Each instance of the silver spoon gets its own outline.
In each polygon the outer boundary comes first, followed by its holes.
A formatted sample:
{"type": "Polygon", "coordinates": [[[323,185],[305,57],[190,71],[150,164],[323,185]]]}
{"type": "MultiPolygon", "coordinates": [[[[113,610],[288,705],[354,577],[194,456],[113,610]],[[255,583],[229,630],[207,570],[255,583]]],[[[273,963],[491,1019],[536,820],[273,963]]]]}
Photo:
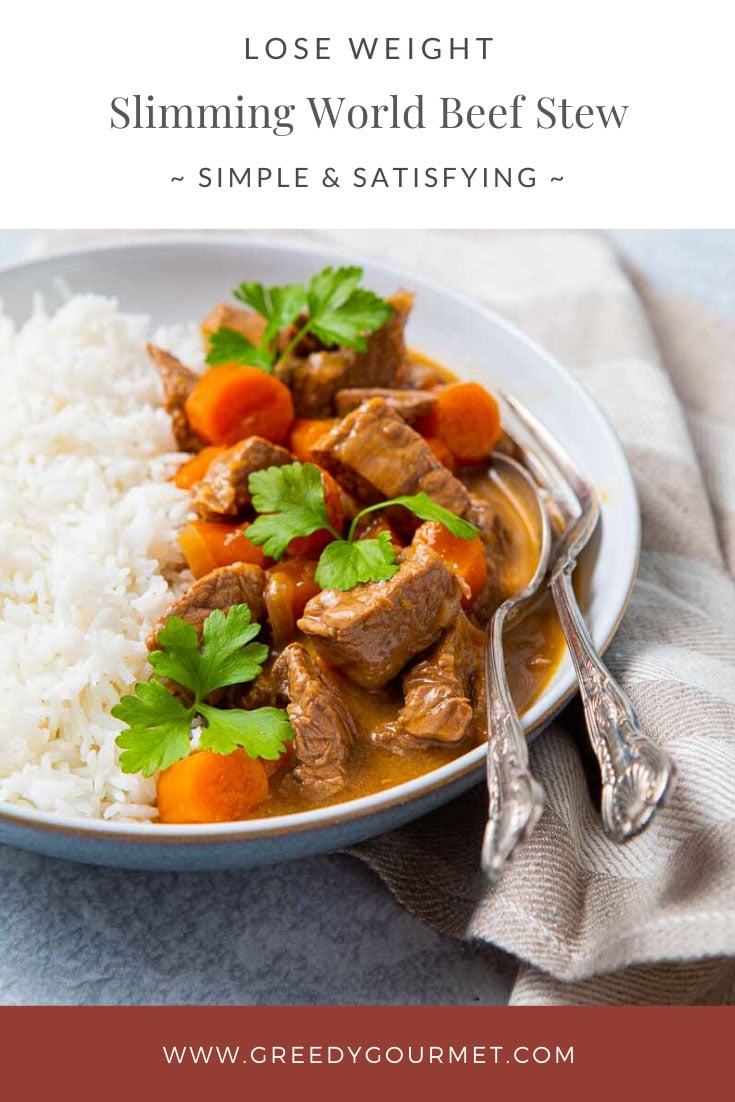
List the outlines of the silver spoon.
{"type": "Polygon", "coordinates": [[[538,516],[541,538],[539,558],[534,574],[524,589],[503,602],[494,613],[486,632],[485,659],[488,730],[487,758],[488,818],[483,840],[481,860],[482,869],[491,881],[496,882],[505,863],[519,841],[530,836],[543,810],[544,792],[530,772],[526,737],[510,693],[506,674],[503,641],[503,627],[510,613],[532,597],[539,589],[546,576],[551,548],[551,529],[549,517],[538,490],[530,475],[518,462],[500,453],[493,453],[492,477],[505,467],[520,477],[527,487],[538,516]]]}
{"type": "Polygon", "coordinates": [[[534,451],[523,449],[525,459],[532,457],[543,466],[547,477],[560,477],[577,500],[578,515],[570,518],[551,568],[550,586],[577,676],[590,740],[601,770],[602,788],[601,814],[605,832],[616,842],[627,841],[647,826],[657,809],[670,799],[676,784],[676,767],[669,754],[644,732],[631,702],[601,659],[578,605],[571,579],[579,556],[589,541],[599,521],[600,507],[596,492],[580,474],[562,447],[541,423],[515,398],[503,393],[504,399],[533,441],[534,451]]]}

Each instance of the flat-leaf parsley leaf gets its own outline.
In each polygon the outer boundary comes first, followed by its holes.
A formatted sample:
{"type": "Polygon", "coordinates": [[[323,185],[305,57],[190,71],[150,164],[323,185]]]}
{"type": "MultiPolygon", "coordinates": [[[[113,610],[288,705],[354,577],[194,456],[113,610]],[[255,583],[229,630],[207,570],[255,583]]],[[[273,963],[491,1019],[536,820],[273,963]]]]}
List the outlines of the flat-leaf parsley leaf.
{"type": "Polygon", "coordinates": [[[118,745],[123,751],[120,758],[122,772],[128,773],[142,772],[147,777],[160,769],[164,769],[189,753],[192,710],[186,706],[157,680],[135,684],[135,695],[125,695],[112,710],[112,715],[128,724],[129,729],[121,733],[116,740],[118,745]]]}
{"type": "Polygon", "coordinates": [[[368,290],[357,288],[364,271],[358,267],[326,268],[311,280],[307,293],[308,313],[307,330],[315,335],[325,344],[342,345],[358,351],[364,351],[366,347],[365,335],[383,326],[393,312],[393,307],[383,299],[368,290]]]}
{"type": "Polygon", "coordinates": [[[259,515],[248,528],[248,539],[254,544],[263,546],[265,554],[272,558],[279,559],[293,538],[308,535],[323,529],[329,530],[336,538],[341,538],[329,521],[320,471],[314,464],[296,462],[279,467],[271,467],[249,475],[248,486],[254,508],[259,515]]]}
{"type": "Polygon", "coordinates": [[[268,656],[268,646],[253,641],[260,631],[260,625],[251,623],[251,612],[246,604],[234,605],[226,614],[220,610],[212,611],[204,622],[201,650],[195,627],[177,617],[170,617],[158,635],[160,649],[151,653],[150,662],[158,678],[166,678],[189,690],[195,699],[189,707],[157,679],[137,683],[133,694],[124,695],[111,713],[129,726],[115,740],[122,751],[120,761],[122,772],[150,775],[189,755],[191,723],[198,714],[208,725],[201,731],[200,746],[227,755],[240,746],[251,756],[275,760],[285,751],[285,742],[294,737],[286,713],[279,709],[265,708],[250,711],[218,708],[204,702],[216,689],[249,682],[259,675],[268,656]]]}
{"type": "Polygon", "coordinates": [[[250,756],[273,760],[277,759],[285,748],[285,742],[294,736],[285,711],[275,707],[264,707],[251,711],[218,709],[202,704],[200,709],[208,724],[199,737],[201,749],[209,749],[221,754],[229,754],[239,747],[245,748],[250,756]]]}
{"type": "Polygon", "coordinates": [[[388,531],[381,531],[377,537],[353,542],[342,540],[331,542],[322,552],[315,575],[315,581],[321,588],[330,589],[349,590],[358,584],[390,579],[400,568],[395,561],[395,554],[388,531]]]}
{"type": "Polygon", "coordinates": [[[209,349],[206,359],[207,363],[213,366],[230,363],[257,367],[269,373],[272,371],[273,357],[268,348],[261,345],[256,346],[243,334],[236,330],[226,327],[222,327],[210,334],[209,343],[209,349]]]}

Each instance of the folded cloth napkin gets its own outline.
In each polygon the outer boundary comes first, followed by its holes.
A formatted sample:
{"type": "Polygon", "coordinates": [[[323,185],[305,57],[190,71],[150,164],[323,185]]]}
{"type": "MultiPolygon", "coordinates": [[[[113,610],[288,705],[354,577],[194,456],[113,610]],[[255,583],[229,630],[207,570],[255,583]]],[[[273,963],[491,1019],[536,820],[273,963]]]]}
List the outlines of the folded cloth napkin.
{"type": "Polygon", "coordinates": [[[547,793],[547,807],[533,837],[518,850],[496,891],[478,893],[477,864],[486,808],[485,794],[480,788],[431,815],[353,850],[413,913],[448,934],[498,945],[522,960],[512,1003],[728,1003],[735,993],[735,967],[726,955],[735,953],[735,421],[735,330],[692,305],[656,298],[622,269],[608,240],[586,233],[440,233],[350,236],[350,245],[397,259],[458,288],[505,315],[558,356],[600,403],[620,435],[636,480],[643,516],[643,554],[632,602],[606,659],[634,703],[646,731],[671,750],[679,769],[679,786],[672,801],[643,835],[620,847],[604,836],[578,751],[582,725],[578,707],[569,710],[531,746],[531,766],[547,793]]]}
{"type": "MultiPolygon", "coordinates": [[[[639,578],[628,611],[605,660],[631,697],[646,730],[671,750],[680,772],[676,796],[643,835],[620,847],[604,837],[585,773],[583,720],[573,704],[531,747],[532,768],[547,792],[547,808],[532,838],[520,847],[496,891],[478,893],[477,868],[487,802],[481,787],[421,820],[350,851],[377,872],[399,901],[414,914],[445,933],[501,947],[522,961],[510,1002],[518,1004],[732,1003],[735,997],[735,875],[735,328],[692,304],[658,297],[622,268],[609,241],[600,235],[572,232],[330,232],[270,235],[324,242],[396,262],[464,292],[509,318],[559,357],[603,407],[620,435],[635,477],[643,515],[643,548],[639,578]]],[[[47,235],[38,235],[38,251],[48,248],[47,235]]]]}

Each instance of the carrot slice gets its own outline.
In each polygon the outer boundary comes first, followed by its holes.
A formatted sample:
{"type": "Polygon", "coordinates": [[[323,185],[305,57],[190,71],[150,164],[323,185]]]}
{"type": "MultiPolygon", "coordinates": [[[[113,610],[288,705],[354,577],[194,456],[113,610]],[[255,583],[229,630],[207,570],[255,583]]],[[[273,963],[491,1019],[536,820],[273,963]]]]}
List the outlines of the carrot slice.
{"type": "Polygon", "coordinates": [[[210,465],[217,456],[221,454],[224,448],[220,446],[209,446],[204,448],[181,466],[173,477],[174,484],[182,489],[189,489],[204,477],[210,465]]]}
{"type": "Polygon", "coordinates": [[[487,565],[484,544],[479,536],[469,539],[453,536],[445,526],[437,522],[426,522],[417,530],[414,540],[432,548],[455,573],[462,577],[469,587],[470,595],[463,599],[463,605],[468,608],[474,603],[484,586],[487,579],[487,565]]]}
{"type": "Polygon", "coordinates": [[[305,606],[309,599],[320,592],[320,588],[314,580],[317,562],[294,559],[278,563],[268,571],[265,589],[265,599],[268,622],[271,628],[275,648],[280,649],[296,637],[296,623],[303,613],[305,606]]]}
{"type": "Polygon", "coordinates": [[[311,419],[301,418],[295,420],[291,428],[289,448],[298,459],[303,462],[314,462],[311,449],[317,440],[331,429],[337,422],[337,418],[323,419],[311,419]]]}
{"type": "Polygon", "coordinates": [[[269,794],[268,778],[262,762],[249,757],[243,749],[238,748],[230,755],[221,755],[209,750],[197,751],[175,763],[161,773],[158,779],[157,792],[159,819],[161,823],[204,823],[240,820],[266,800],[269,794]]]}
{"type": "Polygon", "coordinates": [[[216,568],[239,562],[253,563],[262,567],[271,562],[264,554],[262,548],[253,544],[245,535],[249,524],[230,524],[200,520],[193,520],[183,528],[179,535],[178,540],[188,565],[195,577],[199,578],[216,568]]]}
{"type": "Polygon", "coordinates": [[[203,439],[212,444],[231,445],[251,435],[258,435],[274,443],[283,443],[295,416],[290,389],[274,376],[254,367],[231,364],[224,364],[210,368],[198,381],[186,401],[186,411],[191,427],[203,439]]]}
{"type": "Polygon", "coordinates": [[[439,438],[449,449],[459,464],[466,465],[480,462],[488,457],[500,438],[501,428],[498,405],[492,395],[483,387],[475,382],[451,384],[436,392],[437,402],[434,410],[415,425],[424,436],[439,438]]]}
{"type": "MultiPolygon", "coordinates": [[[[337,532],[342,533],[345,518],[340,487],[329,473],[322,469],[321,474],[327,515],[330,523],[337,532]]],[[[286,549],[289,554],[303,559],[317,558],[323,549],[334,539],[334,535],[327,529],[321,529],[308,536],[293,538],[286,549]]]]}

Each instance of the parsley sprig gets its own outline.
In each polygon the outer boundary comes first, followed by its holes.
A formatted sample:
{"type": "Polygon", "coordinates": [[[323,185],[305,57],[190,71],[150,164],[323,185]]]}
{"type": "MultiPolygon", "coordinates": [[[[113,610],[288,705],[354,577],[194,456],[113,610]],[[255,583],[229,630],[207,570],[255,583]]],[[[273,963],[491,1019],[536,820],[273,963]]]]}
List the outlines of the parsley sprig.
{"type": "Polygon", "coordinates": [[[266,320],[267,324],[260,342],[257,346],[243,334],[229,327],[223,327],[211,334],[207,362],[211,365],[234,363],[255,366],[270,373],[277,364],[287,361],[303,338],[310,332],[327,346],[336,344],[363,352],[367,346],[366,335],[380,328],[392,314],[394,307],[374,293],[358,286],[364,273],[361,267],[327,267],[313,277],[306,285],[296,284],[268,287],[253,281],[242,282],[233,292],[236,299],[249,306],[266,320]],[[281,331],[297,322],[296,330],[286,348],[279,354],[279,335],[281,331]]]}
{"type": "Polygon", "coordinates": [[[384,531],[375,538],[355,540],[358,525],[365,516],[390,506],[404,506],[422,520],[437,521],[445,525],[452,535],[466,539],[476,537],[478,528],[439,505],[425,493],[397,497],[364,508],[353,518],[346,539],[333,527],[328,516],[321,473],[314,464],[295,462],[279,467],[273,467],[251,473],[248,483],[253,505],[258,515],[248,529],[248,538],[271,558],[280,559],[292,539],[326,529],[335,537],[321,553],[315,576],[316,583],[322,588],[349,590],[357,584],[390,579],[399,569],[389,533],[384,531]]]}
{"type": "Polygon", "coordinates": [[[240,746],[251,756],[275,761],[284,751],[286,741],[293,738],[293,732],[284,710],[268,707],[253,710],[223,709],[205,703],[207,697],[217,689],[251,681],[260,674],[268,653],[267,645],[253,642],[260,630],[260,625],[252,623],[250,609],[246,604],[232,606],[226,614],[220,610],[212,611],[204,622],[201,649],[195,627],[175,616],[170,617],[157,636],[161,649],[151,652],[149,659],[156,676],[149,681],[136,683],[134,694],[124,695],[111,714],[129,726],[115,740],[123,752],[120,759],[122,772],[150,775],[189,755],[192,721],[199,715],[205,722],[200,737],[200,747],[227,756],[240,746]],[[169,679],[193,693],[194,701],[189,707],[157,678],[169,679]]]}

